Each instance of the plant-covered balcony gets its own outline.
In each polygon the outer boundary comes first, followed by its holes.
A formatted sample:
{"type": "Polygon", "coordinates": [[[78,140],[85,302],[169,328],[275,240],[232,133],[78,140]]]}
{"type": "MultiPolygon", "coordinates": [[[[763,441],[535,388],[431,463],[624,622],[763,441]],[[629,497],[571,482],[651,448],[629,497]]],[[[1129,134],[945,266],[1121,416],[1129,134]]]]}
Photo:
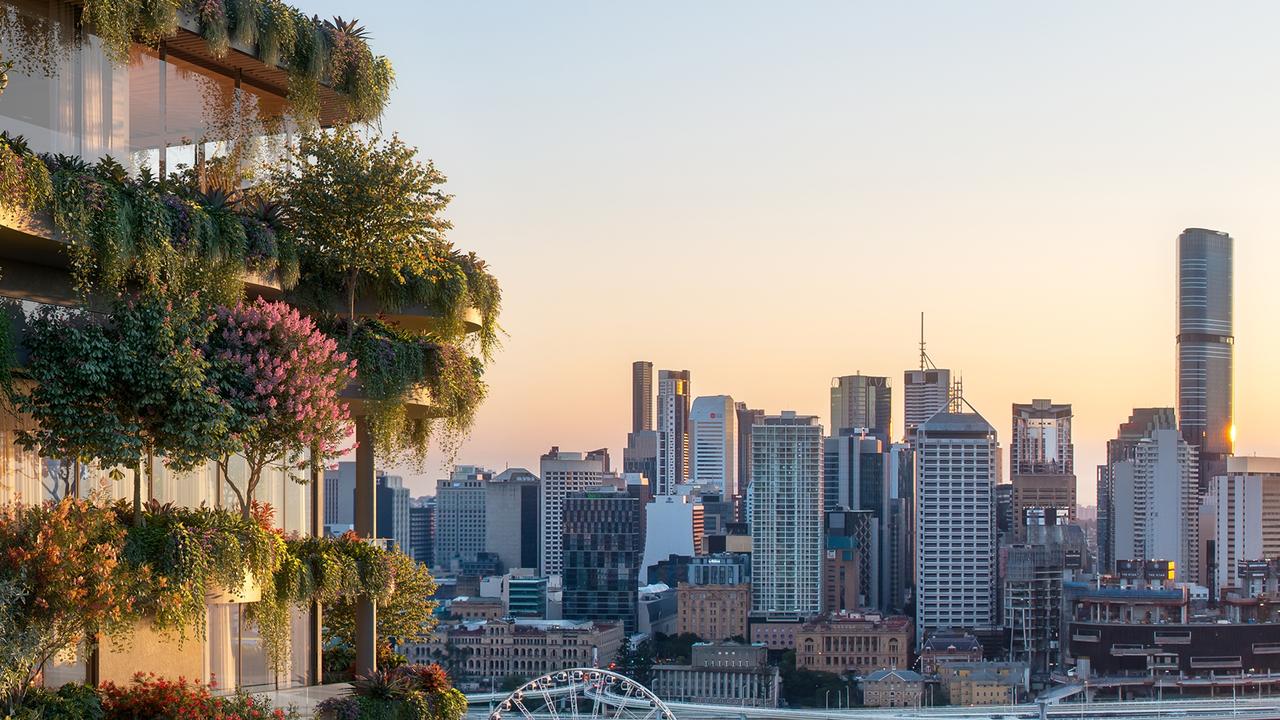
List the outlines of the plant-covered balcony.
{"type": "MultiPolygon", "coordinates": [[[[324,636],[352,654],[351,670],[368,675],[389,647],[379,636],[413,636],[429,627],[431,576],[403,555],[373,549],[374,463],[422,461],[433,444],[449,452],[466,431],[486,391],[482,375],[498,340],[499,285],[482,260],[450,245],[444,175],[398,139],[346,124],[377,119],[392,87],[390,64],[370,49],[366,32],[355,21],[315,19],[274,0],[37,2],[0,0],[0,56],[14,62],[0,100],[0,289],[13,333],[0,332],[0,377],[8,407],[0,415],[0,503],[15,534],[34,516],[70,513],[104,537],[79,547],[74,532],[64,542],[110,559],[98,607],[61,628],[57,646],[91,659],[87,678],[63,674],[62,654],[37,654],[34,665],[0,656],[0,685],[34,677],[126,681],[139,665],[181,674],[195,653],[142,656],[137,650],[188,641],[201,645],[203,662],[186,675],[232,677],[232,684],[258,687],[319,681],[324,636]],[[322,541],[324,464],[352,451],[357,465],[356,535],[322,541]],[[133,593],[126,608],[114,599],[118,592],[133,593]]],[[[41,613],[31,563],[0,551],[0,612],[27,619],[41,613]]]]}

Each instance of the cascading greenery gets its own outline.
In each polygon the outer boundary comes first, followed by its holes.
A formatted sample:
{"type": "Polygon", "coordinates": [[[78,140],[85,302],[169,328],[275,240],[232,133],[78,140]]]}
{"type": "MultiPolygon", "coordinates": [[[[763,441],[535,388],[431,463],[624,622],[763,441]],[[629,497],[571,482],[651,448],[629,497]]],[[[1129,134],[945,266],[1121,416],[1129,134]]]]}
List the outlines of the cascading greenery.
{"type": "MultiPolygon", "coordinates": [[[[101,39],[104,52],[111,61],[121,65],[129,62],[135,43],[153,46],[178,32],[183,13],[193,17],[212,56],[223,57],[233,44],[243,48],[255,48],[263,63],[286,68],[289,79],[289,98],[293,115],[302,125],[313,125],[320,114],[319,86],[326,84],[345,97],[350,122],[375,122],[382,114],[394,83],[394,73],[388,58],[372,53],[367,32],[356,21],[320,20],[277,0],[84,0],[82,23],[101,39]]],[[[66,22],[50,22],[37,16],[3,10],[0,14],[0,34],[17,46],[45,56],[43,60],[32,60],[23,68],[38,67],[47,74],[56,74],[62,50],[84,40],[84,34],[70,32],[66,22]]]]}
{"type": "Polygon", "coordinates": [[[21,212],[31,212],[46,207],[52,195],[52,184],[48,169],[40,159],[30,151],[23,138],[10,136],[5,132],[0,134],[0,208],[10,206],[21,212]]]}
{"type": "Polygon", "coordinates": [[[145,169],[134,179],[109,156],[91,166],[75,156],[38,156],[30,152],[22,139],[0,135],[0,207],[26,213],[47,210],[68,242],[73,282],[82,295],[118,296],[132,285],[166,289],[177,295],[199,292],[209,303],[233,303],[241,294],[245,270],[267,277],[274,273],[283,287],[292,287],[299,275],[296,244],[278,205],[248,192],[233,195],[215,189],[202,192],[196,174],[189,170],[156,180],[145,169]]]}
{"type": "Polygon", "coordinates": [[[246,518],[235,512],[206,508],[194,509],[162,505],[153,500],[144,509],[142,525],[131,525],[132,505],[122,501],[113,506],[118,522],[128,527],[122,555],[125,561],[138,570],[137,611],[151,618],[152,627],[181,641],[189,634],[204,638],[208,595],[219,590],[239,592],[250,582],[270,582],[284,552],[284,542],[262,518],[246,518]]]}
{"type": "Polygon", "coordinates": [[[357,319],[353,326],[348,318],[331,318],[321,324],[338,342],[340,348],[356,361],[357,378],[370,407],[368,417],[371,435],[378,455],[388,462],[421,462],[426,456],[433,436],[447,455],[451,455],[469,430],[487,391],[483,378],[483,363],[458,346],[441,341],[432,336],[404,331],[375,318],[357,319]],[[405,406],[420,387],[428,390],[431,408],[442,417],[411,418],[405,406]]]}

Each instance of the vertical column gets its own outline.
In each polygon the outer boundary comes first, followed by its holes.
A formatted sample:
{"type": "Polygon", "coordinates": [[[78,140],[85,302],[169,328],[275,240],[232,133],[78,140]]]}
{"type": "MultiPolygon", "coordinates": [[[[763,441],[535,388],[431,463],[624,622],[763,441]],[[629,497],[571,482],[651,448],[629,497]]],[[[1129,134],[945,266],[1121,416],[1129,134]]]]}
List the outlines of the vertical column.
{"type": "MultiPolygon", "coordinates": [[[[357,448],[356,453],[356,473],[354,515],[355,533],[361,538],[374,538],[376,529],[376,486],[374,464],[374,450],[367,415],[355,418],[357,448]]],[[[356,674],[366,676],[376,670],[377,641],[376,622],[376,607],[367,594],[362,594],[357,598],[356,615],[356,674]]]]}
{"type": "MultiPolygon", "coordinates": [[[[311,507],[310,528],[312,536],[319,537],[324,536],[324,472],[317,446],[312,446],[310,469],[311,491],[311,507]]],[[[323,683],[323,639],[322,632],[323,622],[322,605],[316,600],[312,605],[308,636],[311,646],[309,654],[308,683],[317,685],[323,683]]]]}

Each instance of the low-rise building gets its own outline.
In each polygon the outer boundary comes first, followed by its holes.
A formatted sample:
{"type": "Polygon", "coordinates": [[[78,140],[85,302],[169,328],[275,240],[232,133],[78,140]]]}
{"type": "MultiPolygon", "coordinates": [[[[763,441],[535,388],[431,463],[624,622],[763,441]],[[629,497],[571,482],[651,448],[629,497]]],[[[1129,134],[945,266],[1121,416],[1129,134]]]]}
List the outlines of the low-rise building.
{"type": "Polygon", "coordinates": [[[762,644],[745,645],[734,643],[695,643],[692,648],[690,665],[655,665],[652,669],[651,688],[655,694],[667,701],[772,708],[777,708],[781,684],[778,669],[767,662],[767,648],[762,644]]]}
{"type": "Polygon", "coordinates": [[[911,670],[894,668],[877,670],[865,676],[862,681],[863,697],[863,705],[870,707],[898,707],[917,708],[922,705],[924,686],[923,676],[911,670]]]}
{"type": "Polygon", "coordinates": [[[652,637],[657,634],[672,635],[677,632],[677,615],[678,603],[676,590],[661,583],[641,587],[638,591],[638,632],[652,637]]]}
{"type": "Polygon", "coordinates": [[[451,616],[459,620],[486,620],[497,619],[504,616],[506,612],[502,599],[497,597],[464,596],[453,599],[449,604],[448,609],[451,616]]]}
{"type": "Polygon", "coordinates": [[[769,650],[791,650],[796,648],[796,634],[802,625],[802,620],[789,618],[775,619],[767,619],[749,616],[750,641],[754,644],[764,644],[769,650]]]}
{"type": "MultiPolygon", "coordinates": [[[[1189,586],[1168,580],[1173,570],[1165,571],[1164,580],[1144,571],[1142,577],[1119,560],[1116,567],[1126,572],[1098,583],[1064,582],[1064,587],[1071,613],[1068,625],[1068,664],[1074,665],[1080,677],[1140,674],[1204,677],[1280,673],[1280,593],[1262,583],[1246,582],[1247,588],[1224,590],[1216,612],[1195,612],[1189,586]]],[[[1280,575],[1280,566],[1273,572],[1268,561],[1258,561],[1256,569],[1265,574],[1280,575]]],[[[1236,570],[1245,577],[1256,570],[1246,563],[1236,570]]],[[[1147,561],[1151,565],[1168,561],[1147,561]]]]}
{"type": "Polygon", "coordinates": [[[942,630],[931,634],[922,645],[919,655],[921,672],[925,675],[935,675],[940,665],[952,662],[980,662],[983,658],[983,648],[980,642],[974,635],[962,631],[942,630]]]}
{"type": "Polygon", "coordinates": [[[504,619],[468,622],[452,627],[443,633],[445,642],[465,653],[464,674],[469,678],[501,678],[513,675],[530,677],[570,667],[605,667],[614,660],[624,640],[622,624],[587,621],[514,619],[504,619]]]}
{"type": "Polygon", "coordinates": [[[877,614],[840,613],[816,619],[806,623],[797,630],[795,644],[797,668],[841,674],[865,674],[881,668],[908,667],[910,663],[909,653],[913,643],[913,624],[909,618],[902,616],[885,617],[877,614]]]}
{"type": "Polygon", "coordinates": [[[678,610],[677,633],[693,633],[704,640],[717,641],[738,637],[747,638],[747,619],[751,604],[751,589],[749,584],[722,585],[692,585],[682,582],[677,589],[677,604],[678,610]]]}
{"type": "Polygon", "coordinates": [[[1017,703],[1029,690],[1029,667],[1026,663],[1012,662],[952,662],[939,665],[938,678],[948,702],[953,705],[969,706],[982,705],[1007,705],[1017,703]]]}

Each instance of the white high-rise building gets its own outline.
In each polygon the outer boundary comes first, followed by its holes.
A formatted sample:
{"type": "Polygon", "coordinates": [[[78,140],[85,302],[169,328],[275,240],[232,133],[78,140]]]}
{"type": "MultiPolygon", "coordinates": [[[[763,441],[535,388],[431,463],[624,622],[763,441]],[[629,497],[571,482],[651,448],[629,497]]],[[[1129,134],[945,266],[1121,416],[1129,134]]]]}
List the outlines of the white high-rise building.
{"type": "Polygon", "coordinates": [[[691,480],[694,484],[703,485],[713,484],[719,486],[725,499],[730,499],[740,494],[737,481],[738,432],[736,421],[737,412],[732,397],[725,395],[699,397],[693,401],[690,413],[690,436],[692,468],[691,480]]]}
{"type": "Polygon", "coordinates": [[[1207,498],[1215,518],[1215,583],[1217,588],[1238,587],[1237,562],[1280,557],[1280,458],[1248,456],[1226,457],[1226,474],[1212,478],[1207,498]]]}
{"type": "Polygon", "coordinates": [[[908,443],[913,443],[916,429],[933,415],[947,407],[951,391],[951,375],[949,369],[923,369],[904,371],[904,424],[905,438],[908,443]]]}
{"type": "Polygon", "coordinates": [[[1197,582],[1199,566],[1199,510],[1197,449],[1183,440],[1174,428],[1155,429],[1135,444],[1132,459],[1115,462],[1112,471],[1114,516],[1115,560],[1169,560],[1175,562],[1175,579],[1180,582],[1197,582]]]}
{"type": "Polygon", "coordinates": [[[977,412],[942,412],[936,413],[920,426],[916,438],[917,493],[916,517],[917,539],[917,601],[916,636],[919,643],[935,630],[949,628],[987,629],[996,626],[996,544],[995,493],[998,447],[996,430],[977,412]]]}
{"type": "Polygon", "coordinates": [[[661,451],[658,458],[658,475],[654,483],[653,489],[655,496],[675,493],[675,486],[687,482],[689,475],[689,453],[690,371],[659,370],[657,405],[657,428],[661,436],[660,441],[661,451]]]}
{"type": "Polygon", "coordinates": [[[781,415],[763,417],[752,429],[752,612],[763,616],[786,617],[808,617],[820,612],[820,576],[821,570],[823,429],[816,416],[801,416],[792,411],[783,411],[781,415]]]}
{"type": "Polygon", "coordinates": [[[563,511],[565,498],[568,494],[599,486],[608,471],[609,460],[606,451],[580,452],[563,452],[556,446],[540,459],[541,482],[539,500],[539,554],[540,572],[542,576],[559,575],[563,569],[563,511]]]}

